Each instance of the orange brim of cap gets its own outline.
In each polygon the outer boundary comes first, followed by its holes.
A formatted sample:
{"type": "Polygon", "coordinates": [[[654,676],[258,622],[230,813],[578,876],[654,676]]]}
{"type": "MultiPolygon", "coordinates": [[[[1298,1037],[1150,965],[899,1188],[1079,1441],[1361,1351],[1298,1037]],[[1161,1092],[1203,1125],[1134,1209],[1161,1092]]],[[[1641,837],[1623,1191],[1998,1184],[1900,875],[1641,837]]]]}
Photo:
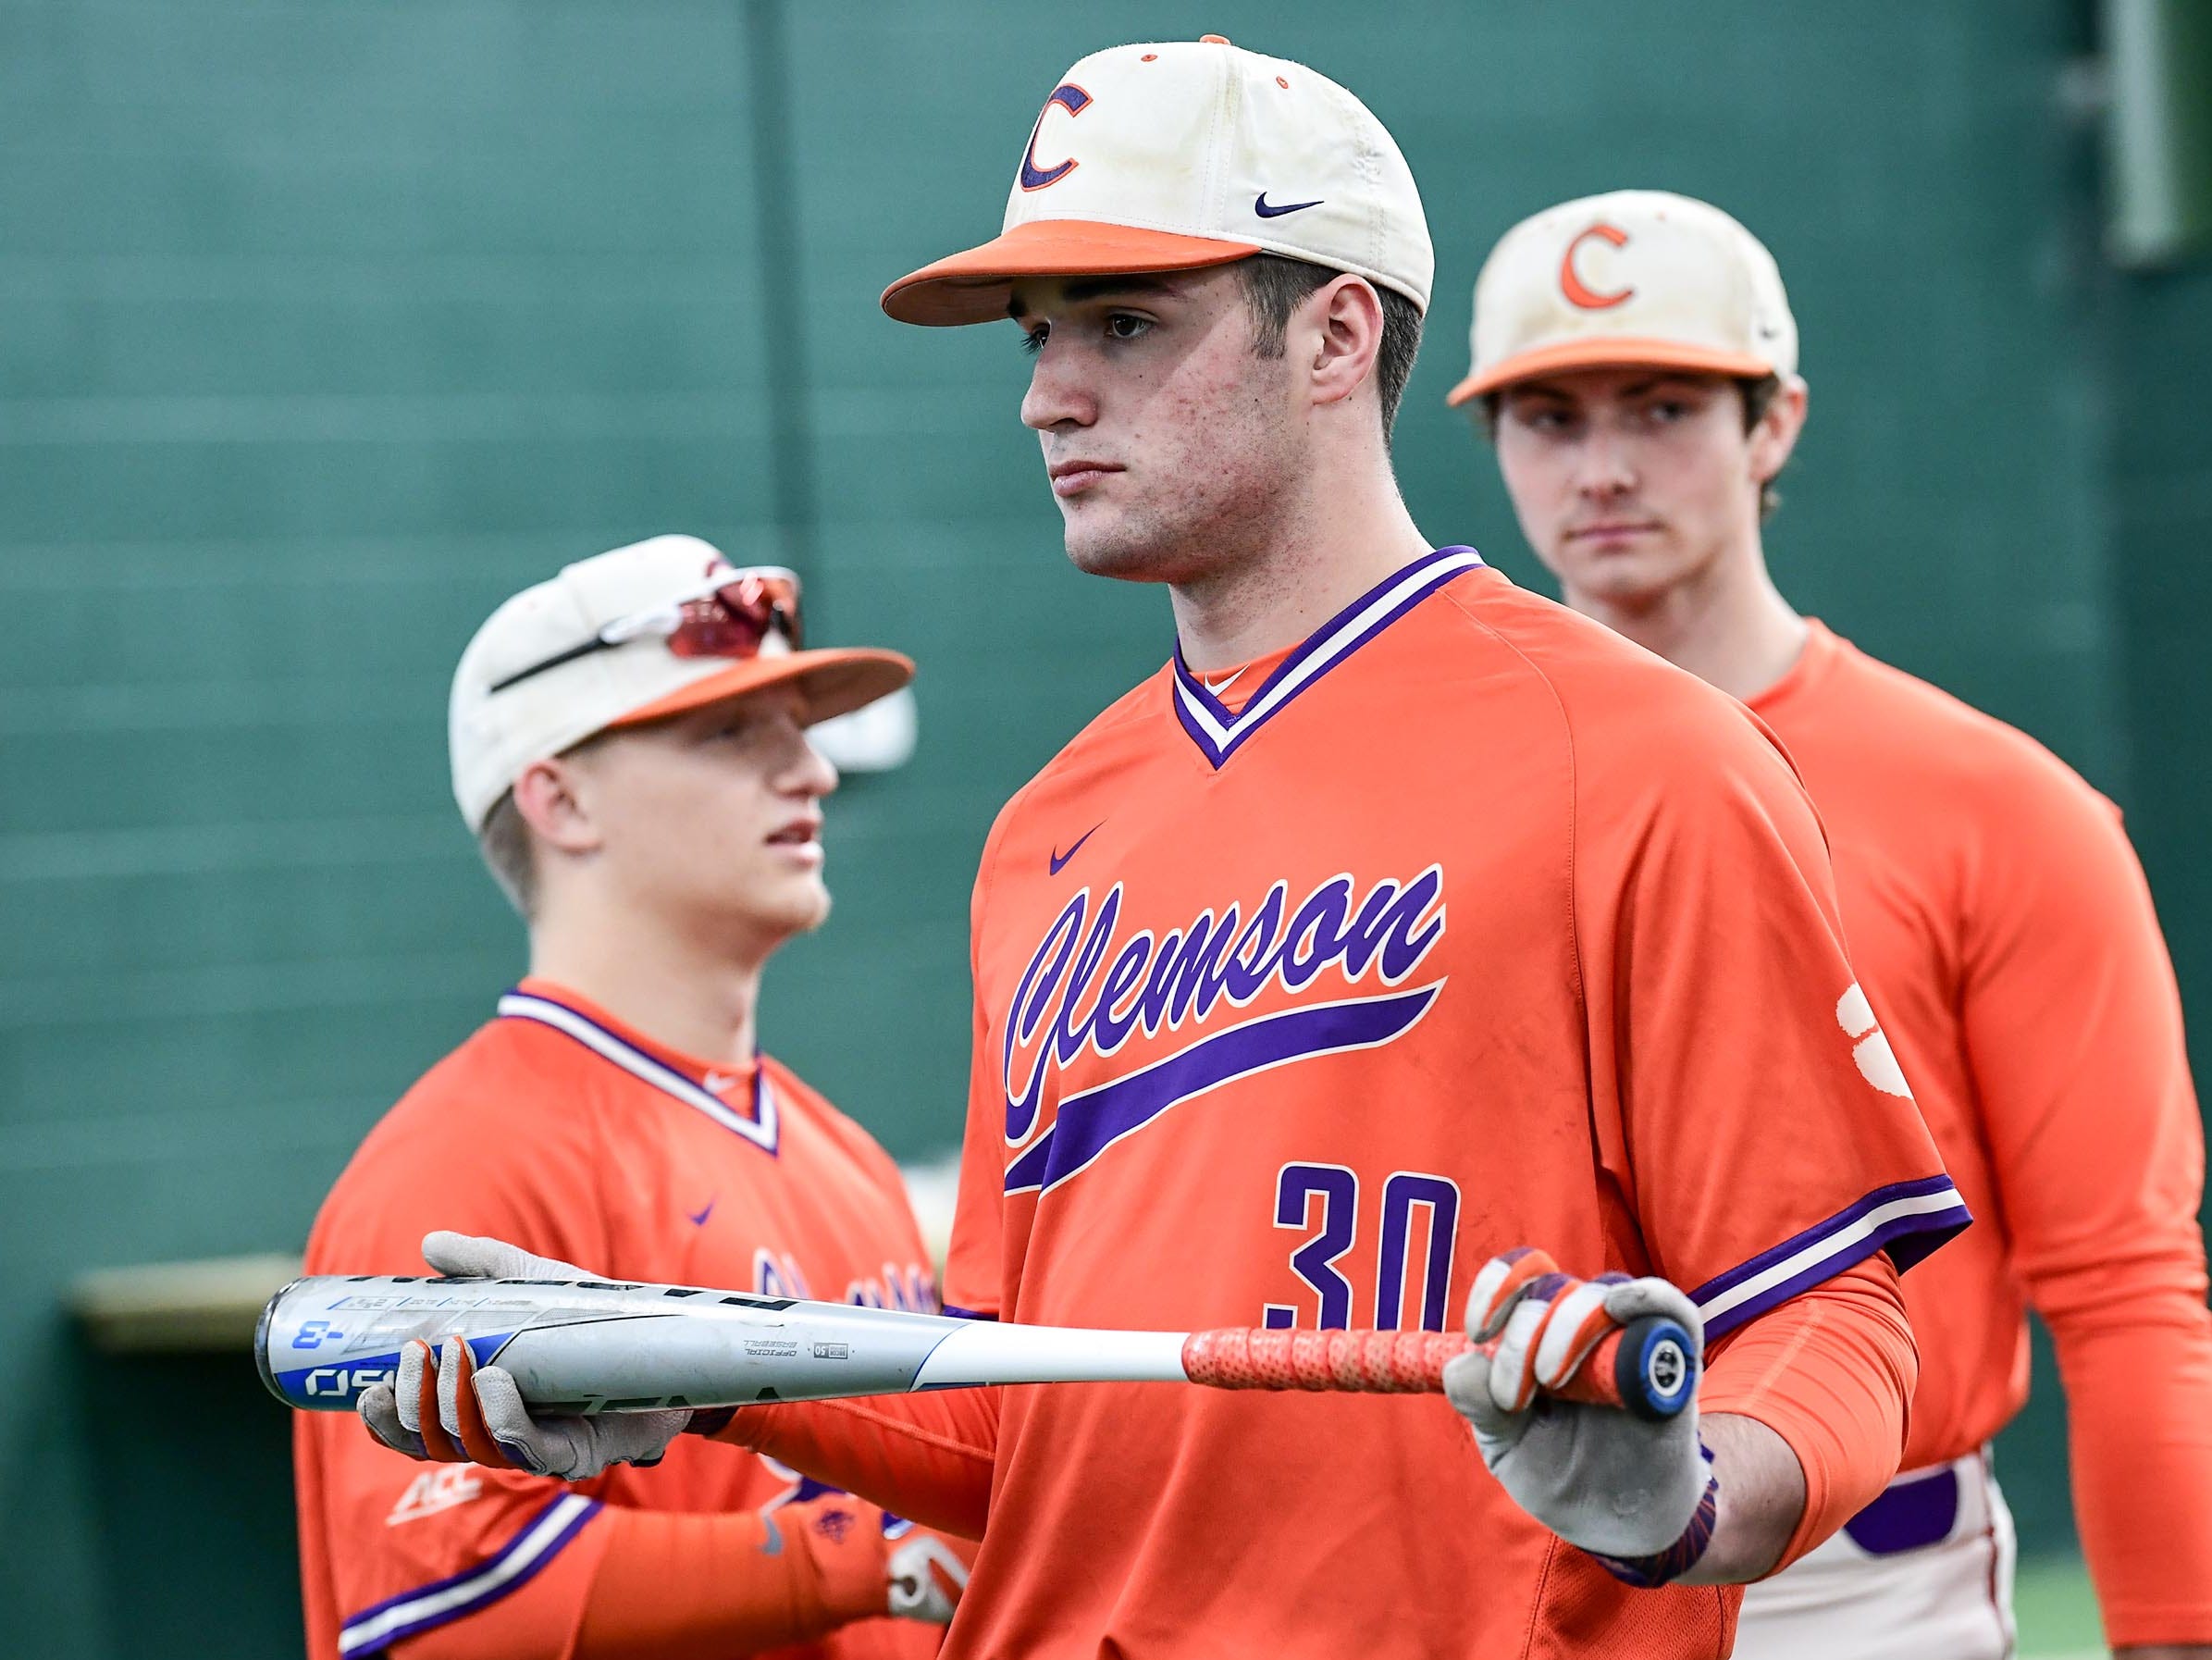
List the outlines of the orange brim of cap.
{"type": "Polygon", "coordinates": [[[777,686],[795,685],[807,702],[807,725],[850,712],[906,686],[912,679],[916,665],[902,654],[882,650],[849,648],[806,650],[741,661],[693,681],[609,723],[608,730],[667,718],[777,686]]]}
{"type": "Polygon", "coordinates": [[[1094,221],[1048,218],[1017,225],[993,241],[927,266],[893,283],[881,296],[882,308],[896,321],[927,326],[953,326],[1006,319],[1012,283],[1018,277],[1038,275],[1116,275],[1193,269],[1230,263],[1260,252],[1259,246],[1094,221]]]}
{"type": "Polygon", "coordinates": [[[1746,378],[1762,377],[1776,372],[1773,361],[1753,355],[1652,337],[1613,337],[1567,340],[1516,354],[1464,379],[1448,396],[1447,404],[1453,407],[1507,385],[1556,373],[1586,368],[1650,366],[1746,378]]]}

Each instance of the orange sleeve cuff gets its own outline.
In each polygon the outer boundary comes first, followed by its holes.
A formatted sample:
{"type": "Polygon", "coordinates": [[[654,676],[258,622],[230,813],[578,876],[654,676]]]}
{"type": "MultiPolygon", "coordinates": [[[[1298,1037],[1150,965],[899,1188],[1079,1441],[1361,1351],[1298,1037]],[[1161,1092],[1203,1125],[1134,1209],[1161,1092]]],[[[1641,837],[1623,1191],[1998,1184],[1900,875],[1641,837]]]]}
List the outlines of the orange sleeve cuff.
{"type": "Polygon", "coordinates": [[[747,1448],[835,1487],[862,1495],[896,1514],[934,1530],[980,1540],[990,1504],[1000,1391],[980,1388],[920,1394],[741,1407],[711,1438],[747,1448]]]}
{"type": "Polygon", "coordinates": [[[1699,1396],[1701,1413],[1739,1415],[1761,1422],[1782,1437],[1798,1459],[1807,1488],[1805,1510],[1773,1571],[1779,1571],[1824,1541],[1875,1497],[1897,1473],[1909,1419],[1909,1402],[1918,1380],[1918,1355],[1906,1317],[1897,1271],[1885,1254],[1879,1253],[1749,1323],[1715,1347],[1699,1396]]]}

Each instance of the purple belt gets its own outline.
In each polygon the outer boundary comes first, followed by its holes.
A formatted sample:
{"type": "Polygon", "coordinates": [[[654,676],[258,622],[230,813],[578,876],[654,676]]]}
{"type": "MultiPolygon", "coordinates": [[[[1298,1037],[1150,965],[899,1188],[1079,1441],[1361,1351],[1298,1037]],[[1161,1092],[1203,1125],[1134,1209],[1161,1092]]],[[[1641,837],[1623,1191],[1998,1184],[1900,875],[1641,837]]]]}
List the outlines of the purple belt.
{"type": "Polygon", "coordinates": [[[1946,1540],[1956,1522],[1960,1489],[1955,1464],[1933,1473],[1893,1484],[1843,1525],[1845,1533],[1861,1549],[1872,1555],[1890,1555],[1924,1548],[1946,1540]]]}

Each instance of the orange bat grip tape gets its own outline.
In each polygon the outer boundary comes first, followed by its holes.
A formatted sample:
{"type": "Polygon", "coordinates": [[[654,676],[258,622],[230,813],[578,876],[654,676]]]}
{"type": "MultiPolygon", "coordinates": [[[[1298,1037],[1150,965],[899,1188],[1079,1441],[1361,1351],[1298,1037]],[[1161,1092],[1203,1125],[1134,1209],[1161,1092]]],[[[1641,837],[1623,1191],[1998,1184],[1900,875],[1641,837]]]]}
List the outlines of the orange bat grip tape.
{"type": "MultiPolygon", "coordinates": [[[[1225,1328],[1192,1333],[1183,1344],[1182,1362],[1192,1382],[1220,1388],[1391,1393],[1441,1393],[1444,1364],[1474,1346],[1461,1335],[1420,1331],[1280,1331],[1243,1328],[1225,1328]]],[[[1623,1332],[1609,1332],[1562,1388],[1546,1392],[1570,1401],[1617,1407],[1623,1405],[1615,1384],[1615,1364],[1623,1332]]]]}

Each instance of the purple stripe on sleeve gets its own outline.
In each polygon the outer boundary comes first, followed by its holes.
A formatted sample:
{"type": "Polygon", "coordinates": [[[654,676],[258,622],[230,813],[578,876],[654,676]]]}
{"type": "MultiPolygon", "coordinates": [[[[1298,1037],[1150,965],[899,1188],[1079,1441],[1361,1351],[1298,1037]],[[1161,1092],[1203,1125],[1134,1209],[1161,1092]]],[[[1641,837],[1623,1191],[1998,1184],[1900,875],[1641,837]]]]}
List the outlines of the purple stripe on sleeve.
{"type": "Polygon", "coordinates": [[[399,1641],[458,1619],[495,1602],[526,1583],[559,1554],[601,1509],[599,1502],[564,1492],[538,1511],[495,1555],[459,1573],[390,1597],[346,1619],[340,1633],[340,1651],[349,1660],[383,1653],[399,1641]]]}
{"type": "Polygon", "coordinates": [[[1842,1211],[1689,1292],[1703,1316],[1708,1342],[1856,1265],[1879,1250],[1887,1249],[1901,1273],[1971,1223],[1971,1214],[1947,1176],[1939,1175],[1878,1188],[1842,1211]]]}

